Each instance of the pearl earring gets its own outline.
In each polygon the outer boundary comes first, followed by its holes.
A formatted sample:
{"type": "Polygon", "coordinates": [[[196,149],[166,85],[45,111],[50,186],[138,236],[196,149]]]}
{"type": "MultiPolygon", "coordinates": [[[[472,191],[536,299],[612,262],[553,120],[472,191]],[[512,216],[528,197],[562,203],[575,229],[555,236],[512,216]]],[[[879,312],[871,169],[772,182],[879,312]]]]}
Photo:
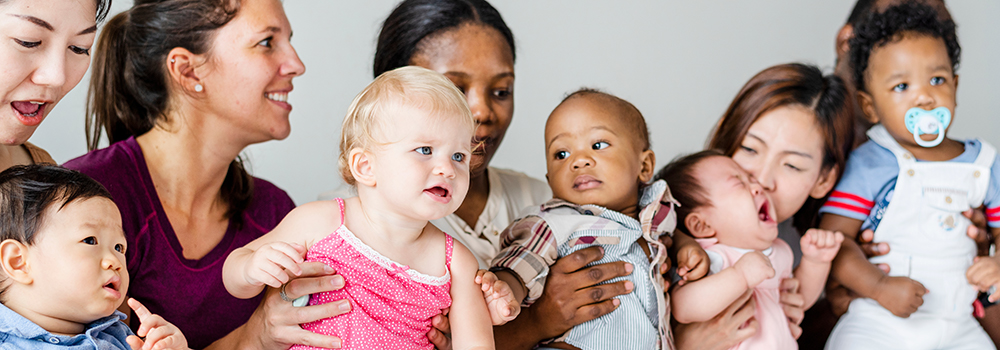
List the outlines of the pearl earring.
{"type": "Polygon", "coordinates": [[[176,62],[174,58],[171,58],[170,61],[171,63],[175,63],[176,62]]]}
{"type": "Polygon", "coordinates": [[[201,84],[197,84],[194,86],[194,90],[197,92],[202,92],[204,89],[202,85],[201,84]]]}

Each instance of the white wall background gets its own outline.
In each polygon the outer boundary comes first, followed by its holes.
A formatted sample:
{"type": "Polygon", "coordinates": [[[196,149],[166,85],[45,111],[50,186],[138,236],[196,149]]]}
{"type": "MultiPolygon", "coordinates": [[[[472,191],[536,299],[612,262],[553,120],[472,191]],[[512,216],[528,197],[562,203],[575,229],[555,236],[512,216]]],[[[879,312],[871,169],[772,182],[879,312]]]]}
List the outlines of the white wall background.
{"type": "MultiPolygon", "coordinates": [[[[829,73],[834,63],[834,38],[853,5],[853,0],[819,1],[788,0],[718,1],[492,0],[515,34],[517,49],[514,120],[491,165],[519,170],[539,178],[544,177],[543,132],[545,118],[566,93],[583,86],[598,87],[632,102],[645,114],[660,167],[678,154],[700,150],[713,125],[742,85],[754,74],[771,65],[795,61],[816,64],[829,73]]],[[[398,0],[284,0],[284,7],[296,33],[293,42],[308,71],[294,81],[296,89],[290,96],[292,132],[288,139],[251,146],[246,152],[252,172],[287,190],[298,204],[314,200],[318,193],[341,186],[336,166],[338,128],[352,98],[372,79],[371,66],[378,29],[398,0]]],[[[1000,33],[994,18],[1000,14],[1000,0],[950,1],[948,5],[957,24],[963,51],[960,72],[959,104],[951,137],[980,137],[1000,146],[1000,68],[995,63],[1000,55],[1000,33]]],[[[61,163],[85,153],[84,106],[88,77],[59,104],[31,139],[61,163]]],[[[132,1],[114,0],[114,13],[129,7],[132,1]]]]}

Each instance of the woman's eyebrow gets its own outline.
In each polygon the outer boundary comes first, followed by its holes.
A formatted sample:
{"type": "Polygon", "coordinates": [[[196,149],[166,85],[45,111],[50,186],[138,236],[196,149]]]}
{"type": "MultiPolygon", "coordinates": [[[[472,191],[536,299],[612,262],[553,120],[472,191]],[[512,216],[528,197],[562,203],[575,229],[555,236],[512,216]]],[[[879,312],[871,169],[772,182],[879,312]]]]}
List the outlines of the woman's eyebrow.
{"type": "MultiPolygon", "coordinates": [[[[9,14],[11,16],[22,19],[37,25],[50,31],[54,31],[54,27],[46,21],[36,17],[28,15],[9,14]]],[[[88,34],[96,32],[97,28],[96,24],[79,32],[77,35],[81,35],[88,34]]]]}
{"type": "MultiPolygon", "coordinates": [[[[786,150],[781,153],[795,155],[811,159],[814,157],[810,154],[805,152],[790,150],[786,150]]],[[[752,134],[753,133],[748,132],[746,136],[751,137],[757,140],[762,143],[762,144],[767,145],[767,144],[764,140],[757,136],[752,134]]]]}

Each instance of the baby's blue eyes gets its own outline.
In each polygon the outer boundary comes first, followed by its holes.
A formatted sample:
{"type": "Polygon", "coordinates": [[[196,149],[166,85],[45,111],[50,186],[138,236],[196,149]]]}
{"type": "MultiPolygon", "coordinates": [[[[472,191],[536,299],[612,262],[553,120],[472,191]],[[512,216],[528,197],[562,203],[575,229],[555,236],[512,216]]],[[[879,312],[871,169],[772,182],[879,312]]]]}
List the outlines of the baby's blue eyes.
{"type": "Polygon", "coordinates": [[[81,242],[82,242],[89,245],[95,245],[97,244],[97,240],[96,237],[95,237],[92,236],[84,238],[81,242]]]}
{"type": "Polygon", "coordinates": [[[908,84],[906,83],[901,83],[899,84],[898,84],[893,87],[893,91],[900,92],[904,91],[908,88],[908,84]]]}
{"type": "Polygon", "coordinates": [[[944,78],[940,77],[933,77],[935,78],[931,78],[930,83],[932,85],[940,85],[944,83],[944,78]]]}
{"type": "Polygon", "coordinates": [[[598,142],[597,142],[592,145],[592,149],[597,150],[598,150],[604,149],[610,146],[610,144],[606,142],[602,141],[598,142]]]}
{"type": "Polygon", "coordinates": [[[459,162],[463,162],[465,159],[465,155],[461,153],[454,153],[451,158],[454,161],[459,162]]]}
{"type": "MultiPolygon", "coordinates": [[[[428,146],[423,146],[415,149],[414,151],[422,155],[431,155],[433,152],[432,147],[428,146]]],[[[451,160],[458,162],[462,162],[468,157],[464,154],[455,152],[451,157],[451,160]]]]}
{"type": "Polygon", "coordinates": [[[116,244],[115,246],[115,250],[120,253],[124,253],[125,249],[124,245],[122,244],[116,244]]]}
{"type": "Polygon", "coordinates": [[[419,147],[415,149],[416,152],[423,155],[430,155],[432,154],[432,150],[431,147],[427,146],[422,146],[424,147],[419,147]]]}

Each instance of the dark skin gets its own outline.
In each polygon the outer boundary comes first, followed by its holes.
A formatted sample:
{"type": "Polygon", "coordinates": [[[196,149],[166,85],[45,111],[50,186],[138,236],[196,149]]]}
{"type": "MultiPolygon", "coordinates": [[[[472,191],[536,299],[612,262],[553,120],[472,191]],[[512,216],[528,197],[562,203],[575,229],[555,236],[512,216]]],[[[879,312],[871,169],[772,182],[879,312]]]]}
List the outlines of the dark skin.
{"type": "MultiPolygon", "coordinates": [[[[513,115],[513,56],[507,43],[496,29],[478,24],[464,24],[424,38],[410,63],[442,73],[456,84],[465,94],[475,118],[480,124],[476,131],[476,138],[485,141],[475,152],[472,163],[469,193],[455,214],[473,228],[484,209],[489,193],[487,167],[504,135],[513,115]]],[[[502,326],[493,327],[498,349],[529,349],[542,340],[558,336],[574,326],[615,310],[613,298],[629,292],[625,287],[625,282],[597,285],[612,279],[630,274],[625,262],[614,262],[588,267],[584,266],[602,258],[603,254],[597,247],[578,251],[558,260],[551,268],[542,297],[529,308],[525,308],[516,319],[502,326]]],[[[431,321],[434,328],[428,334],[428,338],[438,349],[450,349],[450,325],[446,315],[438,315],[431,321]]]]}

